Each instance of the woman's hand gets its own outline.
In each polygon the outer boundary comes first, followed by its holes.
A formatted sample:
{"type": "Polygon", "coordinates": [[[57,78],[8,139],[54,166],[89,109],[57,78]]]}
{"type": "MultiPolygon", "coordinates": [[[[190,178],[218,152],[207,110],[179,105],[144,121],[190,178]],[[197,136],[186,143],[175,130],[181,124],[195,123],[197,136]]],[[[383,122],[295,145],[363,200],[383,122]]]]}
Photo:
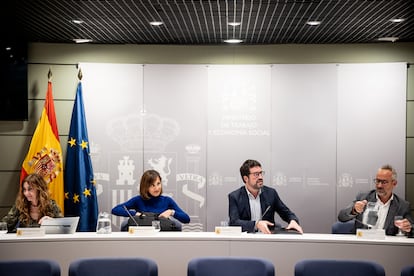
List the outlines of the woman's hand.
{"type": "Polygon", "coordinates": [[[41,224],[42,224],[43,221],[49,219],[50,219],[52,218],[48,216],[44,216],[40,219],[39,219],[38,223],[41,224]]]}
{"type": "Polygon", "coordinates": [[[170,216],[174,216],[175,212],[173,209],[169,209],[165,211],[160,214],[159,217],[169,218],[170,216]]]}

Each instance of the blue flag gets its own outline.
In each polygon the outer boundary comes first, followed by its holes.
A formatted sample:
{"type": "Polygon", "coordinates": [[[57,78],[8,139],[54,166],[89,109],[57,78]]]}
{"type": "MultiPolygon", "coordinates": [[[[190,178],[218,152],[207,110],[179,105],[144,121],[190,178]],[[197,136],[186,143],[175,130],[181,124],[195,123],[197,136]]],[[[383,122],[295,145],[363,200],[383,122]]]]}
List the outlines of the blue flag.
{"type": "Polygon", "coordinates": [[[86,121],[82,95],[82,86],[79,80],[72,115],[70,127],[66,157],[64,181],[65,191],[65,216],[80,216],[78,231],[85,232],[95,232],[98,213],[98,207],[94,175],[92,167],[86,121]]]}

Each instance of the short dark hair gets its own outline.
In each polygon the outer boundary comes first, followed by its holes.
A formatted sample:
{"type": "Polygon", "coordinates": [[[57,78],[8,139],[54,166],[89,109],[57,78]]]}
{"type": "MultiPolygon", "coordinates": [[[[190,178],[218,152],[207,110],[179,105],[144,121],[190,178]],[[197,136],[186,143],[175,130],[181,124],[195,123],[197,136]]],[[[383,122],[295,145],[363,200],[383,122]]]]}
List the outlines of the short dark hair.
{"type": "Polygon", "coordinates": [[[255,160],[249,159],[245,161],[240,168],[240,171],[241,177],[244,183],[245,183],[243,176],[249,176],[250,172],[250,168],[255,167],[261,167],[261,163],[255,160]]]}

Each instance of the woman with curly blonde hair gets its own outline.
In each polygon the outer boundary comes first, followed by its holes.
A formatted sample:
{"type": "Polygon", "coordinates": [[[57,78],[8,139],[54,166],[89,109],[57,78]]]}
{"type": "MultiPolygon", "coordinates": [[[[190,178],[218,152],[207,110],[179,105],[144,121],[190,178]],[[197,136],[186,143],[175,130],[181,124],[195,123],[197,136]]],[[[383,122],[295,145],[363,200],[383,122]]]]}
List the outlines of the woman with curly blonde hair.
{"type": "Polygon", "coordinates": [[[8,230],[9,233],[17,232],[16,231],[18,227],[39,227],[43,220],[52,217],[62,217],[62,213],[55,201],[50,198],[48,187],[46,182],[40,174],[29,174],[22,182],[14,205],[2,220],[3,221],[7,222],[8,230]]]}

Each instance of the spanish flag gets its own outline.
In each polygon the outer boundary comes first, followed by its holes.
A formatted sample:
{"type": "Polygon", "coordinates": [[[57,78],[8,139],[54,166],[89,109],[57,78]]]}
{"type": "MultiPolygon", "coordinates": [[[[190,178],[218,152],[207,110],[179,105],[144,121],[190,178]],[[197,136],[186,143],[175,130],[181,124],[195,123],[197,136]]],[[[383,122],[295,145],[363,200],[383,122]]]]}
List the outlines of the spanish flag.
{"type": "Polygon", "coordinates": [[[47,92],[44,107],[40,118],[31,141],[30,147],[22,166],[22,169],[20,179],[20,183],[28,174],[35,173],[41,174],[48,184],[52,200],[53,198],[64,213],[64,195],[62,151],[59,138],[52,92],[52,84],[49,77],[47,92]]]}

